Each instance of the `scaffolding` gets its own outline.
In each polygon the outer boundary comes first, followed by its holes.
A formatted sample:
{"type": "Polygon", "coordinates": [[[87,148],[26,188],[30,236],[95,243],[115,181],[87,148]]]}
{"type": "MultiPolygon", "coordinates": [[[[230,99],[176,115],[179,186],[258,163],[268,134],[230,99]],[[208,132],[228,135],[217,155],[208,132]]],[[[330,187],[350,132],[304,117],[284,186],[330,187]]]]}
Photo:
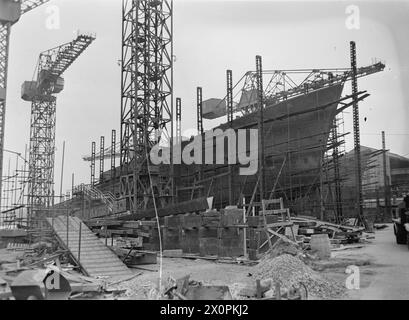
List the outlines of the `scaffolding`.
{"type": "MultiPolygon", "coordinates": [[[[123,0],[122,23],[122,72],[121,135],[121,166],[120,189],[121,198],[126,199],[128,209],[133,213],[151,206],[156,199],[161,206],[169,202],[173,196],[172,191],[172,175],[163,175],[158,168],[154,168],[150,162],[148,155],[153,146],[171,140],[173,129],[173,40],[172,36],[173,28],[173,2],[165,0],[149,0],[143,1],[123,0]],[[148,196],[153,193],[155,199],[148,196]]],[[[172,155],[173,144],[169,143],[170,155],[172,155]]],[[[170,156],[170,163],[174,159],[170,156]]]]}
{"type": "Polygon", "coordinates": [[[1,209],[0,220],[0,229],[12,229],[25,227],[27,222],[25,194],[26,194],[27,180],[27,169],[28,161],[26,160],[27,152],[27,146],[24,158],[20,153],[8,150],[3,151],[16,155],[14,167],[11,156],[8,161],[7,171],[7,175],[2,178],[3,185],[2,196],[3,200],[1,209]],[[20,164],[22,160],[24,164],[20,164]]]}
{"type": "MultiPolygon", "coordinates": [[[[48,2],[50,0],[26,0],[22,1],[8,0],[3,0],[1,4],[1,9],[6,11],[2,16],[2,20],[0,20],[0,177],[3,177],[3,162],[4,144],[5,124],[7,91],[8,64],[11,32],[12,26],[19,21],[22,15],[48,2]]],[[[0,195],[2,195],[2,181],[0,181],[0,195]]],[[[0,207],[2,207],[1,202],[1,196],[0,199],[0,207]]]]}
{"type": "Polygon", "coordinates": [[[96,156],[96,142],[92,142],[91,145],[91,161],[90,170],[91,168],[90,182],[91,186],[94,186],[96,182],[95,180],[96,156]]]}
{"type": "Polygon", "coordinates": [[[353,127],[354,139],[355,161],[355,169],[357,192],[357,210],[358,220],[360,224],[365,224],[363,209],[362,179],[361,163],[360,138],[359,110],[358,106],[357,95],[358,91],[357,76],[357,68],[356,47],[355,42],[351,41],[350,44],[351,66],[352,74],[352,92],[354,101],[353,108],[353,127]]]}
{"type": "MultiPolygon", "coordinates": [[[[260,199],[270,196],[281,197],[286,201],[286,205],[295,211],[314,215],[318,212],[335,222],[341,222],[346,217],[350,217],[350,209],[345,217],[343,208],[347,203],[343,196],[343,180],[341,169],[345,153],[345,144],[344,137],[350,133],[345,133],[343,112],[369,96],[365,91],[355,91],[349,95],[331,100],[326,103],[316,101],[306,110],[295,111],[289,107],[296,99],[308,96],[314,97],[325,89],[339,88],[341,94],[345,82],[382,71],[386,65],[380,62],[354,70],[350,68],[325,69],[277,70],[263,70],[261,66],[261,57],[256,57],[256,71],[247,72],[234,86],[229,76],[231,71],[227,70],[227,93],[223,99],[219,99],[221,104],[226,103],[227,123],[221,126],[226,128],[234,122],[236,128],[259,128],[260,135],[259,144],[279,126],[287,135],[280,138],[283,142],[271,143],[258,148],[269,156],[259,155],[259,171],[257,184],[259,189],[267,189],[260,193],[260,199]],[[328,117],[334,119],[328,127],[324,127],[310,135],[298,137],[295,121],[300,117],[328,117]],[[312,153],[321,155],[315,167],[310,165],[308,169],[301,169],[292,165],[312,153]],[[280,109],[277,117],[263,119],[263,110],[269,108],[269,118],[273,106],[280,109]],[[240,101],[234,104],[233,111],[229,102],[233,98],[239,97],[240,101]],[[269,180],[268,186],[264,186],[263,179],[269,180]],[[239,119],[248,116],[248,121],[244,122],[239,119]],[[233,121],[233,114],[237,115],[233,121]],[[274,121],[274,128],[270,125],[274,121]],[[334,215],[327,215],[332,211],[334,215]],[[233,87],[236,92],[231,92],[233,87]]],[[[253,189],[249,188],[257,183],[253,177],[239,178],[232,185],[230,176],[235,167],[226,163],[193,170],[185,168],[181,175],[182,183],[178,196],[183,199],[182,192],[194,194],[196,189],[203,189],[205,194],[214,196],[214,203],[218,208],[233,203],[241,204],[243,198],[252,199],[253,189]],[[204,172],[200,179],[192,179],[199,171],[204,172]]],[[[200,108],[197,109],[199,134],[202,124],[199,120],[200,108]]]]}
{"type": "Polygon", "coordinates": [[[100,155],[99,176],[99,183],[103,183],[104,179],[104,170],[105,152],[105,138],[106,137],[102,136],[100,138],[100,155]]]}

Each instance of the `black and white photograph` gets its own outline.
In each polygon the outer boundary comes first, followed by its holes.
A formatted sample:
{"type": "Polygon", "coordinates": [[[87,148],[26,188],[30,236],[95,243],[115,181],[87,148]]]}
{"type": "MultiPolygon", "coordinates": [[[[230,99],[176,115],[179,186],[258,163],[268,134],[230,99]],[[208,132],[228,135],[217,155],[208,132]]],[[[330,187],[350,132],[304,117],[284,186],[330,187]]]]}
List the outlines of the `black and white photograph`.
{"type": "Polygon", "coordinates": [[[243,318],[254,315],[259,305],[271,310],[271,303],[294,301],[409,300],[409,0],[0,0],[0,305],[13,304],[12,300],[119,301],[156,301],[149,313],[158,316],[243,318]]]}

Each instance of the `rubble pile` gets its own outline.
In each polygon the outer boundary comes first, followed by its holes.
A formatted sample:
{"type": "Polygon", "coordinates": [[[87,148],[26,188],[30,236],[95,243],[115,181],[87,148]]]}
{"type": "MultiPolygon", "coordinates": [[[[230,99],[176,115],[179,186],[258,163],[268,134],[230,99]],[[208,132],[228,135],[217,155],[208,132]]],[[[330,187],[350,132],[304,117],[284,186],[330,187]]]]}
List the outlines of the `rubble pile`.
{"type": "Polygon", "coordinates": [[[260,279],[269,279],[283,287],[289,289],[303,285],[307,288],[309,295],[321,299],[331,299],[338,298],[344,294],[344,287],[340,284],[334,281],[329,280],[313,270],[308,266],[299,258],[289,254],[284,254],[273,258],[269,255],[266,255],[255,268],[254,276],[260,279]]]}
{"type": "Polygon", "coordinates": [[[267,258],[272,259],[281,255],[285,254],[289,254],[291,255],[300,257],[300,258],[305,256],[303,249],[299,246],[293,244],[293,243],[282,241],[278,241],[280,242],[276,244],[273,249],[271,249],[265,254],[263,259],[267,258]]]}
{"type": "Polygon", "coordinates": [[[125,297],[131,298],[146,299],[155,300],[157,299],[153,299],[153,294],[152,289],[156,287],[153,283],[149,282],[145,282],[141,281],[138,277],[135,278],[128,281],[125,281],[119,284],[111,286],[111,287],[121,291],[123,290],[125,291],[123,295],[125,297]]]}

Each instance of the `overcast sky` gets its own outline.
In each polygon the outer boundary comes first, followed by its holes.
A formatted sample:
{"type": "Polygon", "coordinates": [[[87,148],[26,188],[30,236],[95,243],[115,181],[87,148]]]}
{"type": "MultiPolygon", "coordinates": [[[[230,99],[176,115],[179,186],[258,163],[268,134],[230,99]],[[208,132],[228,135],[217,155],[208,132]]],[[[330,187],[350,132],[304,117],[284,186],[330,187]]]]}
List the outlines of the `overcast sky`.
{"type": "MultiPolygon", "coordinates": [[[[359,80],[359,90],[367,90],[372,95],[360,105],[362,144],[381,149],[381,130],[387,131],[387,147],[393,152],[403,155],[409,155],[408,96],[409,73],[407,33],[409,29],[409,2],[377,1],[280,2],[276,1],[175,1],[174,7],[175,96],[183,98],[183,130],[195,127],[195,103],[197,86],[202,86],[204,98],[223,97],[226,89],[225,78],[226,69],[232,69],[234,78],[238,80],[246,71],[255,69],[255,55],[262,55],[264,69],[324,68],[349,67],[349,41],[356,40],[359,66],[370,65],[375,57],[386,63],[386,71],[359,80]],[[357,5],[360,10],[360,30],[348,29],[345,22],[348,16],[346,9],[350,4],[357,5]]],[[[69,69],[65,74],[66,85],[64,91],[58,95],[57,106],[56,165],[55,178],[57,195],[59,191],[61,169],[62,143],[66,141],[66,154],[64,182],[64,191],[71,188],[71,174],[75,173],[76,184],[89,183],[90,177],[89,163],[83,161],[82,156],[90,153],[91,143],[104,134],[109,144],[111,129],[119,130],[120,116],[120,68],[118,64],[121,54],[121,0],[51,0],[49,4],[24,15],[12,29],[9,70],[5,145],[6,149],[24,153],[25,144],[29,143],[30,103],[20,100],[20,89],[23,81],[32,79],[39,53],[74,39],[77,30],[96,33],[97,39],[91,46],[69,69]],[[60,28],[56,30],[46,29],[47,7],[55,5],[60,9],[60,28]]],[[[351,113],[345,116],[345,131],[352,131],[351,113]]],[[[5,174],[10,156],[14,164],[15,156],[5,153],[5,174]]],[[[347,150],[352,147],[352,134],[347,140],[347,150]]],[[[346,86],[344,94],[350,94],[350,89],[346,86]]],[[[214,123],[204,123],[207,128],[214,123]]]]}

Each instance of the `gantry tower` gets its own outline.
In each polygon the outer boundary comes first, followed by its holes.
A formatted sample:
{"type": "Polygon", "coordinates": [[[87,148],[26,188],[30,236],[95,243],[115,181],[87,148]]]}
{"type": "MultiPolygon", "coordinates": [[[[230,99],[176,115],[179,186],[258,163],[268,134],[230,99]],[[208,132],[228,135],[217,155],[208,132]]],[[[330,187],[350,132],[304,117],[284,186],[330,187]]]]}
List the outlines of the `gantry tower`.
{"type": "Polygon", "coordinates": [[[55,148],[56,110],[56,94],[60,93],[64,87],[64,80],[61,76],[95,39],[95,37],[90,35],[79,35],[76,39],[70,42],[44,52],[40,54],[37,70],[37,79],[34,81],[25,81],[22,87],[22,99],[31,102],[31,115],[28,182],[28,225],[33,227],[38,220],[42,218],[41,213],[48,207],[53,204],[54,194],[54,170],[55,148]]]}
{"type": "MultiPolygon", "coordinates": [[[[161,170],[161,166],[153,166],[149,159],[150,150],[157,143],[171,142],[173,127],[173,116],[172,89],[173,85],[172,40],[172,1],[164,0],[123,0],[122,51],[122,72],[121,135],[121,168],[120,189],[121,197],[126,200],[128,209],[133,213],[151,207],[155,204],[162,206],[170,202],[172,195],[172,175],[170,170],[161,170]]],[[[172,155],[172,143],[168,143],[169,151],[172,155]]]]}

